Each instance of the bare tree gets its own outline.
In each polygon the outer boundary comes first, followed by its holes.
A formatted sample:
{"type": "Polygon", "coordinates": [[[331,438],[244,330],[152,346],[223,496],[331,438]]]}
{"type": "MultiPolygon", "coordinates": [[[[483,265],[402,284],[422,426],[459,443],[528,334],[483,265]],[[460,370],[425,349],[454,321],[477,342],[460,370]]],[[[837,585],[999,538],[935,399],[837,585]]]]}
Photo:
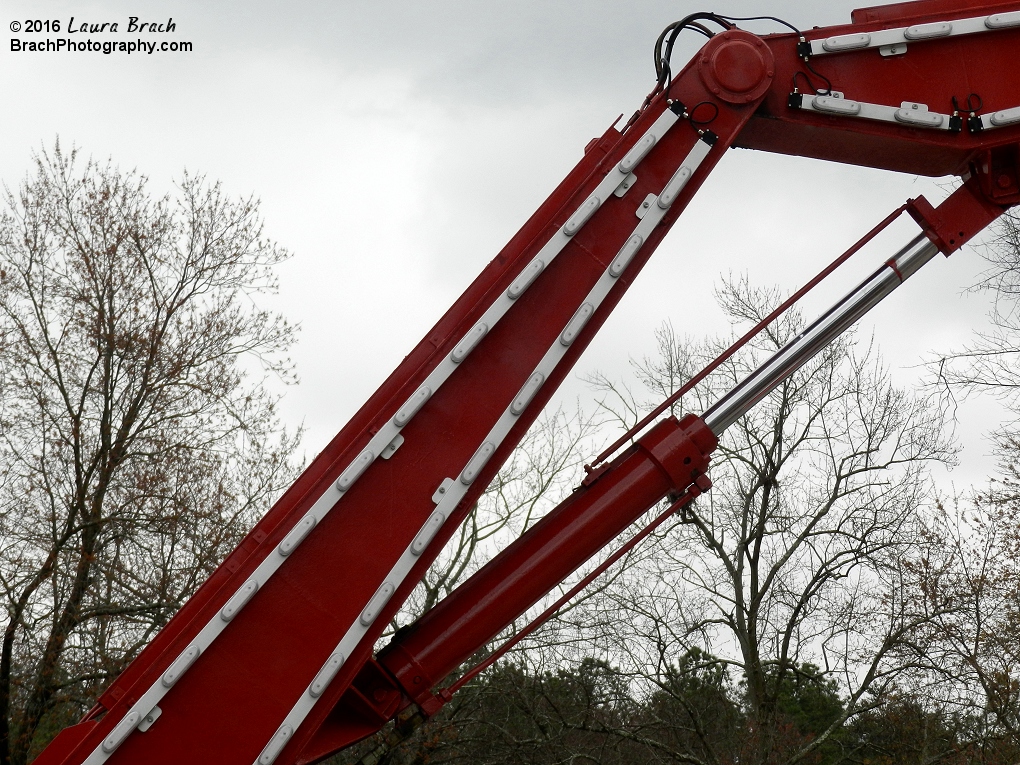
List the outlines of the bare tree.
{"type": "Polygon", "coordinates": [[[920,698],[935,698],[953,708],[957,716],[966,720],[967,739],[990,755],[1002,752],[1006,762],[1020,750],[1020,526],[1016,522],[1017,501],[1015,484],[991,482],[989,490],[942,507],[928,530],[937,554],[914,559],[912,567],[918,600],[938,616],[929,627],[924,658],[915,684],[920,698]]]}
{"type": "MultiPolygon", "coordinates": [[[[939,382],[950,395],[981,392],[995,395],[1015,410],[1020,399],[1020,294],[1020,214],[1012,210],[1003,215],[992,229],[992,237],[980,251],[989,266],[973,289],[991,293],[995,300],[989,317],[992,327],[990,331],[977,333],[974,340],[962,349],[950,353],[933,364],[939,382]]],[[[1016,430],[1015,424],[999,432],[1005,447],[1009,447],[1009,433],[1016,430]]]]}
{"type": "MultiPolygon", "coordinates": [[[[688,717],[696,740],[668,753],[667,761],[720,764],[734,757],[746,762],[793,763],[816,757],[853,717],[877,702],[896,676],[914,661],[906,646],[935,615],[906,597],[904,556],[922,542],[920,513],[932,499],[925,466],[954,458],[938,410],[894,387],[873,351],[844,339],[835,343],[778,388],[725,433],[710,472],[715,486],[681,520],[656,537],[617,585],[576,613],[569,626],[585,633],[597,655],[611,657],[631,679],[637,693],[674,694],[676,662],[700,648],[703,671],[715,665],[732,667],[739,678],[746,722],[741,741],[715,742],[688,717]],[[839,702],[807,727],[792,725],[783,701],[793,687],[838,689],[839,702]]],[[[657,400],[665,397],[724,347],[722,342],[681,339],[668,324],[658,333],[659,357],[636,364],[639,379],[657,400]]],[[[803,328],[795,313],[772,324],[749,352],[738,355],[682,402],[684,410],[700,412],[803,328]]],[[[719,301],[735,324],[760,321],[777,301],[779,295],[730,280],[719,289],[719,301]]],[[[627,424],[645,407],[635,395],[600,377],[608,410],[627,424]]]]}
{"type": "MultiPolygon", "coordinates": [[[[432,565],[391,625],[395,629],[414,620],[455,589],[462,581],[480,568],[497,552],[518,537],[543,515],[579,481],[584,460],[592,448],[591,440],[595,429],[594,421],[579,410],[570,415],[561,408],[544,413],[529,430],[432,565]]],[[[385,642],[392,633],[388,632],[382,637],[385,642]]]]}
{"type": "MultiPolygon", "coordinates": [[[[945,612],[909,592],[922,546],[935,543],[922,520],[933,497],[925,468],[932,462],[954,459],[939,410],[895,388],[871,348],[859,351],[847,340],[836,344],[773,393],[727,432],[711,470],[715,487],[696,506],[631,553],[595,589],[517,647],[515,652],[464,690],[409,743],[368,748],[366,763],[457,762],[660,762],[696,764],[834,762],[873,751],[886,723],[879,706],[886,698],[898,700],[896,681],[923,662],[921,642],[945,612]]],[[[668,325],[658,334],[660,357],[637,363],[638,376],[653,404],[670,393],[721,349],[722,342],[681,339],[668,325]]],[[[683,409],[700,411],[803,328],[795,314],[771,326],[755,346],[724,367],[683,403],[683,409]]],[[[739,281],[724,284],[718,296],[734,323],[757,322],[779,298],[739,281]]],[[[596,377],[608,414],[625,425],[633,423],[650,404],[606,377],[596,377]]]]}
{"type": "Polygon", "coordinates": [[[35,168],[16,193],[8,192],[0,219],[0,601],[4,619],[0,666],[0,765],[22,765],[49,737],[79,714],[203,580],[296,472],[292,463],[297,436],[285,433],[275,414],[276,397],[263,386],[267,374],[291,380],[291,365],[285,354],[295,332],[281,317],[258,307],[253,298],[275,287],[273,268],[287,253],[265,238],[255,199],[230,200],[217,185],[185,174],[173,197],[153,198],[144,177],[65,153],[58,144],[36,157],[35,168]]]}
{"type": "MultiPolygon", "coordinates": [[[[1015,750],[1020,747],[1020,600],[1020,522],[1016,519],[1020,500],[1020,430],[1016,419],[1001,424],[991,435],[998,462],[997,476],[984,487],[944,505],[929,529],[941,555],[915,561],[916,580],[929,608],[948,603],[954,607],[939,620],[931,636],[931,659],[927,681],[935,677],[939,695],[951,699],[977,722],[972,738],[992,747],[1002,740],[1015,750]]],[[[969,345],[934,362],[937,383],[948,396],[990,394],[1001,400],[1016,415],[1020,410],[1020,215],[1010,211],[997,222],[991,239],[981,252],[989,266],[974,289],[990,292],[994,298],[990,331],[977,334],[969,345]]]]}

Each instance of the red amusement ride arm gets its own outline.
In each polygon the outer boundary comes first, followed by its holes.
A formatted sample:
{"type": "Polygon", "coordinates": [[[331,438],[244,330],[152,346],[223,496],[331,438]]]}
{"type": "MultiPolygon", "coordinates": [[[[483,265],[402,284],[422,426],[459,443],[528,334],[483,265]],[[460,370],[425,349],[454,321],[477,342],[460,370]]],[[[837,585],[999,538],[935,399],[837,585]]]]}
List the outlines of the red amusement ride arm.
{"type": "Polygon", "coordinates": [[[449,695],[435,693],[445,676],[660,500],[671,494],[689,498],[708,487],[708,460],[726,426],[940,251],[949,255],[1020,199],[1020,68],[1020,1],[923,0],[854,12],[851,25],[758,38],[709,13],[701,16],[723,28],[685,68],[653,96],[622,132],[612,128],[590,145],[580,163],[250,534],[110,688],[81,723],[64,731],[37,760],[40,765],[214,763],[233,765],[315,762],[371,734],[412,703],[431,714],[449,695]],[[732,145],[927,175],[958,175],[966,181],[936,210],[921,198],[907,204],[923,233],[701,417],[666,418],[588,476],[582,487],[375,657],[372,648],[386,625],[540,411],[712,169],[732,145]]]}

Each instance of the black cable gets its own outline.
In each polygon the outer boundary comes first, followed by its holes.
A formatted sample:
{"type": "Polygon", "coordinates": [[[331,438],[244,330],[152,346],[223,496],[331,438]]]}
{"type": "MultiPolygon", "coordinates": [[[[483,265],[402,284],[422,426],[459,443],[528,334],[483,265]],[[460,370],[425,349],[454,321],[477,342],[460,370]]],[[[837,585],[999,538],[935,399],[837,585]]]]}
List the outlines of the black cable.
{"type": "Polygon", "coordinates": [[[732,22],[741,21],[768,20],[776,22],[792,30],[800,36],[802,35],[800,30],[785,20],[772,16],[735,17],[729,16],[719,16],[719,18],[732,22]]]}
{"type": "MultiPolygon", "coordinates": [[[[808,74],[803,71],[796,71],[793,76],[793,89],[795,93],[799,93],[798,77],[803,78],[806,88],[810,89],[815,95],[830,95],[832,91],[831,84],[824,76],[815,72],[819,78],[825,80],[827,86],[820,90],[815,86],[808,74]]],[[[813,68],[811,71],[814,72],[813,68]]]]}
{"type": "Polygon", "coordinates": [[[676,40],[682,30],[693,27],[688,26],[693,22],[700,21],[710,21],[717,24],[727,30],[734,26],[712,12],[699,12],[688,16],[680,21],[673,24],[669,36],[664,54],[662,54],[662,58],[664,65],[668,68],[671,58],[672,50],[676,40]]]}
{"type": "MultiPolygon", "coordinates": [[[[797,75],[802,76],[810,89],[816,94],[829,95],[832,91],[832,83],[826,76],[815,70],[807,56],[803,58],[807,70],[825,84],[823,89],[816,88],[805,72],[795,72],[794,77],[794,90],[797,91],[797,75]]],[[[785,26],[797,34],[803,42],[803,33],[795,26],[780,18],[771,16],[737,17],[721,16],[726,21],[735,21],[770,20],[785,26]]]]}
{"type": "MultiPolygon", "coordinates": [[[[680,33],[687,28],[710,38],[714,35],[708,28],[697,22],[706,21],[716,24],[726,30],[732,29],[737,21],[772,21],[791,29],[803,40],[803,35],[799,29],[781,18],[770,16],[737,17],[725,16],[710,12],[699,12],[688,16],[667,26],[656,41],[654,51],[657,84],[653,94],[665,89],[667,98],[671,81],[671,58],[674,45],[680,33]]],[[[806,61],[808,69],[827,85],[823,93],[831,93],[831,82],[825,77],[817,72],[806,61]]],[[[823,92],[815,88],[808,77],[804,75],[809,85],[816,93],[823,92]]]]}
{"type": "Polygon", "coordinates": [[[719,114],[719,110],[718,105],[711,101],[701,101],[688,111],[688,119],[693,126],[706,125],[711,123],[719,114]],[[711,107],[714,111],[711,116],[706,119],[699,119],[695,116],[700,107],[711,107]]]}
{"type": "MultiPolygon", "coordinates": [[[[698,32],[710,38],[714,34],[698,21],[707,21],[718,25],[725,30],[733,29],[735,22],[748,21],[771,21],[784,26],[796,33],[803,45],[804,37],[800,29],[783,19],[773,16],[761,16],[741,17],[725,16],[710,12],[699,12],[688,16],[667,26],[656,40],[654,51],[657,84],[650,97],[664,90],[668,99],[671,82],[671,58],[674,45],[681,32],[687,29],[698,32]]],[[[829,95],[832,91],[832,81],[813,67],[807,55],[803,57],[806,70],[825,85],[817,88],[809,74],[803,71],[795,72],[793,78],[793,91],[798,92],[798,76],[802,78],[810,90],[817,95],[829,95]]],[[[695,123],[693,117],[694,109],[690,111],[692,124],[708,124],[719,114],[716,106],[716,114],[710,119],[701,123],[695,123]]]]}
{"type": "Polygon", "coordinates": [[[653,48],[653,55],[657,81],[661,81],[663,62],[661,57],[662,45],[666,37],[680,22],[674,22],[666,27],[659,36],[653,48]]]}
{"type": "MultiPolygon", "coordinates": [[[[827,95],[831,94],[832,90],[832,84],[830,80],[812,67],[809,58],[805,57],[804,60],[805,67],[814,75],[825,82],[825,87],[824,91],[819,90],[812,85],[812,88],[816,94],[827,95]]],[[[794,79],[795,87],[796,85],[796,76],[795,74],[794,79]]]]}
{"type": "Polygon", "coordinates": [[[671,80],[671,58],[674,45],[680,33],[686,28],[708,37],[712,36],[711,31],[703,25],[696,22],[707,21],[717,24],[725,30],[732,28],[732,24],[713,13],[699,11],[667,26],[660,35],[655,44],[654,53],[657,83],[654,93],[664,89],[668,92],[669,84],[671,80]]]}
{"type": "Polygon", "coordinates": [[[798,77],[803,78],[807,88],[814,92],[817,96],[817,90],[814,86],[809,76],[804,72],[799,70],[794,72],[793,79],[793,91],[798,94],[800,90],[798,83],[798,77]]]}
{"type": "Polygon", "coordinates": [[[687,24],[685,28],[698,32],[710,39],[716,34],[703,25],[697,22],[691,22],[687,24]]]}
{"type": "Polygon", "coordinates": [[[970,93],[967,98],[964,106],[961,108],[955,95],[951,97],[954,112],[965,111],[973,114],[979,111],[983,108],[983,101],[979,95],[975,93],[970,93]],[[976,103],[971,102],[976,99],[976,103]]]}

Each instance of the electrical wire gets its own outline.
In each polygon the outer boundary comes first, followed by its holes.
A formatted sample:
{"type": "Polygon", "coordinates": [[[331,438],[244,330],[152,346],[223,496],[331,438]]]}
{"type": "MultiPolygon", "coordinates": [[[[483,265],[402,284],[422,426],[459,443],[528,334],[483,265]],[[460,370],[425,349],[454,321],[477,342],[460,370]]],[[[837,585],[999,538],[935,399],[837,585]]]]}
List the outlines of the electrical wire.
{"type": "Polygon", "coordinates": [[[802,77],[806,85],[815,95],[829,95],[832,91],[832,83],[828,78],[814,70],[809,61],[804,61],[809,71],[823,81],[826,85],[821,89],[817,88],[811,80],[810,76],[803,71],[798,71],[793,74],[793,86],[794,92],[800,92],[798,86],[798,77],[802,77]]]}
{"type": "MultiPolygon", "coordinates": [[[[794,90],[797,91],[797,75],[803,77],[809,88],[817,95],[829,95],[832,91],[832,83],[826,76],[815,70],[810,61],[808,56],[803,57],[805,68],[817,78],[825,83],[823,88],[817,88],[806,73],[799,71],[794,74],[794,90]]],[[[772,16],[763,16],[743,17],[721,16],[725,20],[733,22],[742,21],[767,20],[783,25],[797,34],[802,42],[804,39],[803,33],[794,25],[780,18],[772,16]]]]}
{"type": "Polygon", "coordinates": [[[725,30],[731,29],[734,25],[715,14],[710,12],[697,12],[667,26],[660,35],[655,44],[653,53],[656,72],[657,84],[651,95],[654,96],[665,89],[668,98],[668,92],[671,79],[671,58],[674,45],[680,33],[686,29],[691,30],[710,38],[715,35],[707,27],[697,22],[704,21],[713,23],[725,30]]]}
{"type": "Polygon", "coordinates": [[[951,97],[954,112],[965,111],[974,114],[983,108],[983,101],[977,93],[972,93],[968,95],[963,107],[960,106],[957,98],[955,95],[951,97]]]}
{"type": "Polygon", "coordinates": [[[702,101],[697,104],[688,110],[688,118],[691,125],[696,126],[701,126],[710,124],[719,114],[719,110],[718,105],[711,101],[702,101]],[[699,119],[696,115],[698,110],[703,107],[710,107],[713,111],[710,117],[699,119]]]}
{"type": "MultiPolygon", "coordinates": [[[[804,37],[800,29],[783,19],[769,15],[745,17],[726,16],[710,12],[699,12],[688,16],[667,26],[659,36],[654,47],[654,60],[657,80],[655,88],[647,101],[664,90],[668,99],[671,82],[671,60],[673,48],[680,33],[685,30],[691,30],[710,38],[715,35],[708,28],[699,22],[706,21],[716,24],[726,30],[734,28],[736,22],[749,21],[771,21],[786,27],[795,33],[803,43],[804,37]]],[[[827,95],[832,92],[832,83],[827,77],[813,68],[808,57],[804,55],[804,64],[809,73],[800,70],[794,74],[793,90],[798,91],[798,76],[802,78],[808,87],[814,94],[827,95]],[[824,84],[818,88],[812,80],[811,75],[824,84]]]]}
{"type": "Polygon", "coordinates": [[[812,66],[808,57],[804,57],[804,65],[814,75],[825,82],[825,86],[824,90],[819,90],[812,85],[812,88],[816,94],[827,95],[831,94],[832,90],[832,83],[828,78],[817,71],[812,66]]]}
{"type": "Polygon", "coordinates": [[[732,22],[743,21],[768,20],[776,22],[794,31],[799,36],[803,35],[797,27],[782,19],[772,16],[733,17],[731,16],[719,16],[719,18],[732,22]]]}

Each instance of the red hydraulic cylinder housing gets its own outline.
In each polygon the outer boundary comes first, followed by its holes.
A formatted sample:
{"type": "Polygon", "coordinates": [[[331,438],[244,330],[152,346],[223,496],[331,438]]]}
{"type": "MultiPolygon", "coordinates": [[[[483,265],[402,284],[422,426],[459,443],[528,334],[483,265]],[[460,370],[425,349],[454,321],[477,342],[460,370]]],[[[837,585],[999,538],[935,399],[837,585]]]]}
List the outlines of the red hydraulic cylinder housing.
{"type": "Polygon", "coordinates": [[[379,656],[379,662],[393,674],[408,695],[427,710],[434,705],[431,689],[486,643],[669,493],[709,487],[705,472],[718,440],[697,415],[687,415],[679,422],[674,416],[662,421],[598,474],[594,474],[574,493],[404,632],[399,633],[379,656]]]}

